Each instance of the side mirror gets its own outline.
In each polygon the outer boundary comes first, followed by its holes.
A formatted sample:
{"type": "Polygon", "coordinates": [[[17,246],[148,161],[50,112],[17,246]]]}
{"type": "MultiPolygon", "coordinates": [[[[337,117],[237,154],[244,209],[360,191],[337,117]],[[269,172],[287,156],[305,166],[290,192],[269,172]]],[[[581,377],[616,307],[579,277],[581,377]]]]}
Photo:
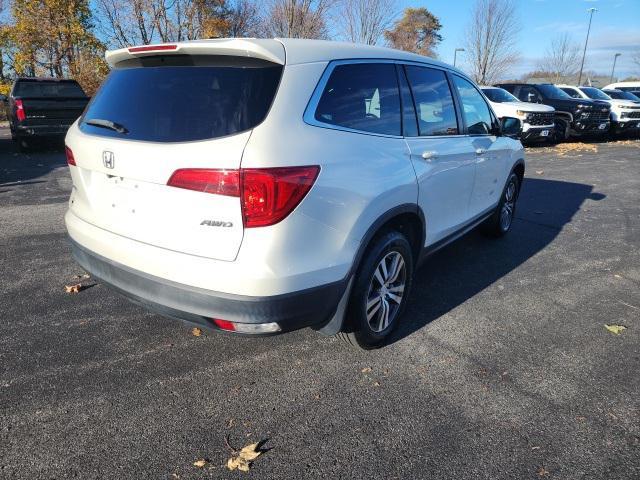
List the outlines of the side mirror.
{"type": "Polygon", "coordinates": [[[527,98],[527,102],[532,103],[537,103],[537,96],[533,93],[528,93],[527,98]]]}
{"type": "Polygon", "coordinates": [[[522,123],[520,119],[512,117],[503,117],[501,120],[501,135],[513,138],[519,138],[522,132],[522,123]]]}

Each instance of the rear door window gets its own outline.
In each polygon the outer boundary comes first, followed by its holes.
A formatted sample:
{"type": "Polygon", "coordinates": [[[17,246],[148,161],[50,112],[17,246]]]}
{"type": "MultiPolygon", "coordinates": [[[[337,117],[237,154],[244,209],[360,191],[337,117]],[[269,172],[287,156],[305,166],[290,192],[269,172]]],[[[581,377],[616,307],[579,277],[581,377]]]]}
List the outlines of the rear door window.
{"type": "Polygon", "coordinates": [[[181,66],[176,58],[167,66],[162,66],[155,62],[148,62],[152,66],[137,65],[113,70],[91,103],[82,119],[81,130],[92,134],[127,139],[157,142],[186,142],[217,138],[242,132],[253,128],[264,120],[275,96],[282,72],[282,66],[273,63],[249,58],[245,60],[231,57],[198,65],[188,61],[181,66]],[[118,131],[88,123],[106,123],[118,125],[118,131]]]}
{"type": "Polygon", "coordinates": [[[431,136],[454,135],[459,133],[455,109],[452,94],[444,71],[430,68],[407,65],[406,69],[408,80],[412,91],[417,113],[420,136],[431,136]]]}
{"type": "Polygon", "coordinates": [[[371,133],[401,136],[401,123],[400,102],[395,65],[390,63],[358,63],[352,64],[337,65],[333,70],[326,84],[317,106],[314,117],[317,122],[371,133]]]}

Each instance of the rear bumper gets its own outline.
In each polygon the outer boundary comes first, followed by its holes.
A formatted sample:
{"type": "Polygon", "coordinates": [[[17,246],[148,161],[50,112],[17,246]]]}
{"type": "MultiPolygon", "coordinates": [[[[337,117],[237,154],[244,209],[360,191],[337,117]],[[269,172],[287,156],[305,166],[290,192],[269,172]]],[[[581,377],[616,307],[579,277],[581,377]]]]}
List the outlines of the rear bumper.
{"type": "Polygon", "coordinates": [[[163,315],[213,329],[218,329],[211,319],[215,318],[240,323],[252,324],[276,322],[280,327],[280,333],[307,327],[319,328],[327,324],[334,314],[346,287],[346,280],[287,294],[265,297],[252,297],[215,292],[173,282],[135,270],[107,259],[87,249],[70,239],[73,255],[76,261],[95,278],[107,284],[131,300],[163,315]]]}
{"type": "Polygon", "coordinates": [[[71,124],[60,124],[58,125],[17,125],[15,130],[17,135],[25,137],[49,137],[64,136],[69,128],[71,124]]]}

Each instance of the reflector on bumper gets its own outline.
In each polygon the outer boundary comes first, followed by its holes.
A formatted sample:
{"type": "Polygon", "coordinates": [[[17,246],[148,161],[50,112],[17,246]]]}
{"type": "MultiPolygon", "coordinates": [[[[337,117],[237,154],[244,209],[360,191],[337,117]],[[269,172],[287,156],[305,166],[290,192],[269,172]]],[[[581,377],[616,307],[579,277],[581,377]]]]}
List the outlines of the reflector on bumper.
{"type": "Polygon", "coordinates": [[[213,323],[219,328],[223,330],[249,334],[262,334],[275,333],[281,330],[280,326],[275,322],[253,324],[245,323],[237,323],[219,319],[212,319],[213,323]]]}

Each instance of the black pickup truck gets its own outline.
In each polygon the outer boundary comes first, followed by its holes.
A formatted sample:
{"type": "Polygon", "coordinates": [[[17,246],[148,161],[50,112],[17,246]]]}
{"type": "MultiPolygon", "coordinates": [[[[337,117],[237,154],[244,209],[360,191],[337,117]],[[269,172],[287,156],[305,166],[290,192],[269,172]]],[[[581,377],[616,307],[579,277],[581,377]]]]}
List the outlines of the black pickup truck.
{"type": "Polygon", "coordinates": [[[561,141],[566,140],[571,136],[596,135],[606,135],[610,128],[610,107],[607,103],[584,99],[574,99],[553,84],[506,83],[495,86],[505,89],[524,102],[539,103],[555,107],[555,141],[561,141]]]}
{"type": "Polygon", "coordinates": [[[38,139],[62,138],[71,124],[81,115],[89,99],[78,83],[74,80],[43,78],[18,78],[14,83],[8,97],[0,96],[0,100],[4,102],[13,140],[17,143],[19,150],[26,150],[38,139]]]}

